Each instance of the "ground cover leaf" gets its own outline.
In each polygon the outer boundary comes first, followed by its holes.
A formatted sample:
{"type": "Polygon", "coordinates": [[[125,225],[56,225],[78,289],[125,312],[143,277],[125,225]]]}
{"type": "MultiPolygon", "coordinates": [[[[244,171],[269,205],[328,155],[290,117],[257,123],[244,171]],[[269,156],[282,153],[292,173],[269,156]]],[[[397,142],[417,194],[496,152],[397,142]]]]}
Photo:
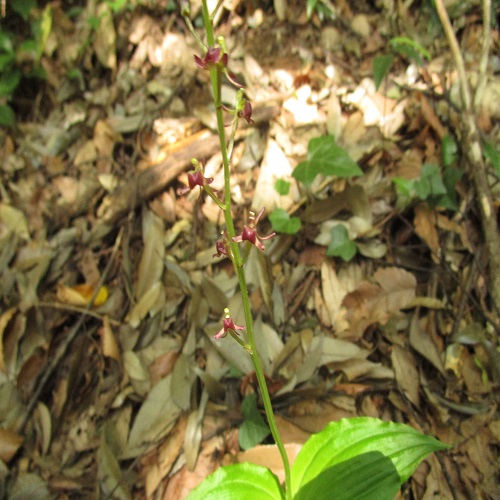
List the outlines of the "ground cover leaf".
{"type": "Polygon", "coordinates": [[[299,498],[353,498],[393,498],[399,488],[411,475],[421,460],[431,452],[449,447],[433,438],[420,433],[409,426],[367,417],[359,417],[330,423],[323,431],[311,437],[299,453],[292,467],[292,494],[299,498]],[[367,467],[376,467],[374,474],[359,474],[367,467]],[[388,473],[388,482],[384,484],[380,483],[388,473]],[[310,485],[317,480],[317,485],[310,485]],[[345,463],[346,467],[339,464],[345,463]]]}
{"type": "Polygon", "coordinates": [[[317,175],[321,174],[326,176],[345,177],[352,177],[364,174],[358,165],[348,154],[344,149],[337,144],[332,136],[325,136],[313,139],[309,142],[308,149],[308,159],[297,166],[294,170],[292,176],[307,186],[311,185],[317,175]]]}
{"type": "Polygon", "coordinates": [[[280,486],[277,478],[266,468],[247,463],[241,463],[220,468],[213,474],[204,481],[194,490],[188,496],[188,500],[219,500],[223,498],[230,498],[236,500],[244,500],[251,498],[254,500],[278,500],[284,498],[283,491],[280,486]]]}

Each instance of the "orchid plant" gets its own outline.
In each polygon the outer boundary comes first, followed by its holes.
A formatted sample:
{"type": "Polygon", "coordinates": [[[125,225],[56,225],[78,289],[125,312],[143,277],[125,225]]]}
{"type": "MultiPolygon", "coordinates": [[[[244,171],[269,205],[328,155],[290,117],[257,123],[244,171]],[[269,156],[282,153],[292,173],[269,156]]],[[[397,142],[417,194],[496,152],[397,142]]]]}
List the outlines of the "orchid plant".
{"type": "Polygon", "coordinates": [[[210,14],[206,0],[202,0],[202,12],[206,43],[199,37],[191,22],[189,1],[180,1],[181,13],[189,29],[199,46],[203,55],[194,55],[194,62],[201,69],[209,72],[216,115],[224,175],[224,188],[221,197],[211,187],[213,179],[205,176],[203,163],[196,159],[192,160],[193,169],[188,174],[188,186],[179,190],[180,195],[197,188],[211,198],[224,214],[225,229],[216,245],[215,257],[227,257],[233,264],[238,281],[243,306],[245,325],[237,325],[226,307],[221,329],[213,338],[218,342],[237,341],[250,357],[254,368],[269,428],[281,456],[285,478],[284,485],[280,484],[276,476],[268,469],[251,464],[237,464],[221,468],[202,482],[190,495],[191,499],[229,498],[233,499],[280,498],[292,499],[319,498],[393,498],[403,482],[409,478],[420,461],[429,453],[448,447],[435,439],[424,435],[408,426],[366,417],[343,420],[329,424],[325,430],[311,437],[302,449],[291,467],[276,421],[254,335],[254,326],[244,268],[246,257],[254,245],[260,253],[265,251],[265,242],[276,234],[261,235],[257,229],[265,211],[263,206],[257,214],[251,212],[240,234],[235,233],[230,186],[231,158],[236,132],[240,118],[252,123],[252,106],[246,96],[244,87],[228,69],[229,55],[222,37],[215,38],[213,19],[224,0],[219,0],[214,11],[210,14]],[[238,89],[233,109],[225,107],[221,100],[222,74],[238,89]],[[231,131],[227,137],[224,112],[233,116],[231,131]],[[241,251],[240,244],[246,244],[245,252],[241,251]]]}

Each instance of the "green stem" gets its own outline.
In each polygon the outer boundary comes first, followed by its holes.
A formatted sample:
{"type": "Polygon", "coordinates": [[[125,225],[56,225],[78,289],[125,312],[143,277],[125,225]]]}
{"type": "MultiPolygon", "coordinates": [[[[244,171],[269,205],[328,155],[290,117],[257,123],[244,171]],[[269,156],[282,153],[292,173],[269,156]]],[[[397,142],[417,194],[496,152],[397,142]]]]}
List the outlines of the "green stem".
{"type": "MultiPolygon", "coordinates": [[[[246,280],[243,267],[243,261],[239,247],[233,240],[235,233],[231,202],[230,181],[230,164],[225,132],[224,120],[221,103],[221,68],[217,65],[210,70],[210,75],[216,112],[217,127],[220,143],[224,173],[224,215],[230,249],[230,254],[238,279],[244,312],[246,328],[251,359],[254,367],[270,429],[283,461],[285,476],[285,492],[287,500],[291,500],[291,477],[289,460],[275,420],[272,404],[258,352],[256,347],[251,309],[246,280]]],[[[208,47],[213,47],[215,43],[215,36],[211,17],[208,11],[207,0],[202,1],[202,11],[208,47]]],[[[232,146],[234,139],[235,127],[233,127],[229,143],[232,151],[232,146]]]]}

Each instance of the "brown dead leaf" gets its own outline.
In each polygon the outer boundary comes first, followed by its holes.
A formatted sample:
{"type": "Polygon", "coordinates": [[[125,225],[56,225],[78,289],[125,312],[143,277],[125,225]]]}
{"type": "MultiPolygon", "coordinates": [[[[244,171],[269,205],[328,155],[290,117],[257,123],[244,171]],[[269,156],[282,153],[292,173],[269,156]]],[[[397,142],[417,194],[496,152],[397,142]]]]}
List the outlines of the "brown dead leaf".
{"type": "Polygon", "coordinates": [[[0,459],[6,463],[10,462],[23,442],[24,441],[23,437],[13,432],[6,429],[0,428],[0,459]]]}
{"type": "Polygon", "coordinates": [[[427,99],[422,93],[418,93],[417,97],[420,102],[421,106],[421,111],[426,121],[434,130],[438,135],[439,139],[441,139],[448,134],[448,132],[441,122],[430,103],[427,99]]]}
{"type": "Polygon", "coordinates": [[[17,310],[16,306],[4,311],[0,317],[0,371],[5,372],[5,363],[4,354],[3,339],[4,333],[9,322],[10,322],[17,310]]]}
{"type": "Polygon", "coordinates": [[[347,309],[350,326],[349,333],[355,338],[360,338],[368,326],[375,323],[385,324],[394,313],[409,305],[415,296],[416,280],[412,274],[400,268],[392,267],[388,268],[379,268],[372,277],[379,283],[362,282],[356,289],[345,296],[342,305],[347,309]]]}
{"type": "Polygon", "coordinates": [[[419,203],[415,208],[414,224],[416,233],[426,242],[432,252],[431,255],[434,262],[439,263],[440,261],[441,250],[439,241],[439,237],[436,226],[437,221],[435,212],[428,207],[427,203],[419,203]]]}

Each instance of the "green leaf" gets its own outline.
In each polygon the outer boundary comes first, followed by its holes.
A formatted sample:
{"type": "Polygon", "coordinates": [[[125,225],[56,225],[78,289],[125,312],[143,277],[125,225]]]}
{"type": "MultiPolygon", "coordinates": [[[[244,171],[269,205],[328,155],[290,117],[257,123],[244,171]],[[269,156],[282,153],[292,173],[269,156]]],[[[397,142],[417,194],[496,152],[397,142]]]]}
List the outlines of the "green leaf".
{"type": "Polygon", "coordinates": [[[357,254],[357,248],[355,243],[349,239],[347,228],[342,224],[338,224],[332,228],[331,234],[332,238],[327,250],[327,256],[340,257],[347,262],[351,260],[357,254]]]}
{"type": "Polygon", "coordinates": [[[494,170],[497,177],[500,177],[500,150],[496,149],[491,143],[486,143],[483,149],[483,153],[484,157],[490,160],[492,164],[494,170]]]}
{"type": "Polygon", "coordinates": [[[293,465],[291,474],[292,492],[294,496],[317,477],[323,482],[323,473],[337,465],[356,459],[340,469],[340,474],[332,477],[327,473],[324,480],[328,485],[328,489],[323,489],[323,494],[309,485],[316,496],[309,496],[317,500],[336,498],[348,499],[369,498],[378,499],[393,495],[389,490],[394,487],[392,470],[387,465],[386,458],[390,459],[399,476],[400,486],[409,478],[423,458],[432,452],[448,448],[448,446],[429,436],[424,435],[407,425],[383,421],[368,417],[359,417],[332,422],[324,430],[310,438],[299,453],[293,465]],[[330,494],[332,490],[344,493],[337,497],[330,494]],[[387,482],[381,478],[386,473],[390,474],[387,482]],[[379,481],[373,481],[373,475],[378,475],[379,481]],[[350,495],[350,491],[363,493],[350,495]]]}
{"type": "Polygon", "coordinates": [[[310,20],[318,2],[318,0],[307,0],[306,9],[306,13],[307,21],[309,21],[310,20]]]}
{"type": "Polygon", "coordinates": [[[297,217],[290,217],[286,211],[282,209],[276,209],[269,215],[269,219],[271,222],[273,230],[279,233],[292,234],[296,234],[300,230],[301,226],[301,220],[297,217]]]}
{"type": "Polygon", "coordinates": [[[10,3],[11,8],[22,17],[25,21],[28,20],[30,13],[33,9],[37,7],[37,0],[11,0],[10,3]]]}
{"type": "Polygon", "coordinates": [[[431,196],[435,196],[447,194],[447,190],[445,186],[438,166],[428,164],[424,164],[421,169],[421,176],[415,183],[415,189],[417,194],[421,200],[425,200],[431,196]]]}
{"type": "Polygon", "coordinates": [[[89,25],[93,30],[97,30],[99,27],[101,21],[101,17],[93,15],[91,15],[87,20],[87,22],[89,25]]]}
{"type": "Polygon", "coordinates": [[[250,499],[255,500],[279,500],[284,498],[284,493],[277,478],[269,469],[259,466],[247,463],[241,463],[220,468],[206,479],[187,496],[188,500],[246,500],[250,499]]]}
{"type": "Polygon", "coordinates": [[[394,51],[408,57],[416,62],[417,64],[422,65],[423,61],[422,56],[429,61],[431,58],[431,54],[423,47],[417,42],[409,38],[405,37],[393,37],[389,42],[389,44],[394,51]]]}
{"type": "Polygon", "coordinates": [[[392,500],[397,494],[401,486],[399,475],[391,460],[378,451],[371,451],[357,456],[328,468],[320,473],[316,477],[299,489],[298,493],[294,496],[294,500],[301,500],[331,498],[338,500],[357,500],[361,499],[392,500]],[[358,481],[352,479],[365,475],[368,470],[369,474],[365,481],[358,481]]]}
{"type": "Polygon", "coordinates": [[[0,27],[0,49],[1,51],[14,54],[14,50],[11,35],[10,33],[2,32],[0,27]]]}
{"type": "Polygon", "coordinates": [[[5,126],[12,127],[14,126],[16,121],[15,116],[15,114],[12,108],[8,105],[0,105],[0,126],[5,126]]]}
{"type": "Polygon", "coordinates": [[[447,167],[455,163],[457,156],[457,149],[458,151],[457,145],[454,139],[451,136],[447,135],[442,138],[441,142],[442,150],[442,156],[443,166],[447,167]]]}
{"type": "Polygon", "coordinates": [[[16,89],[19,84],[21,78],[21,74],[19,70],[16,69],[11,71],[4,73],[0,75],[0,96],[8,96],[16,89]]]}
{"type": "Polygon", "coordinates": [[[8,67],[11,63],[15,62],[15,54],[13,53],[6,53],[0,55],[0,72],[4,72],[8,67]]]}
{"type": "Polygon", "coordinates": [[[276,192],[282,196],[288,195],[290,188],[290,182],[287,181],[283,179],[277,179],[274,185],[274,190],[275,188],[276,192]]]}
{"type": "Polygon", "coordinates": [[[311,185],[317,175],[321,174],[327,176],[345,177],[360,176],[364,173],[354,160],[353,160],[343,148],[336,144],[333,136],[324,136],[310,140],[308,147],[308,160],[300,163],[294,170],[292,176],[307,186],[311,185]]]}
{"type": "Polygon", "coordinates": [[[393,182],[396,188],[396,191],[398,195],[409,198],[410,198],[416,195],[415,189],[415,183],[418,179],[394,178],[393,177],[393,182]]]}
{"type": "Polygon", "coordinates": [[[373,63],[373,72],[376,89],[377,91],[384,79],[388,71],[394,60],[394,55],[385,55],[383,56],[379,56],[374,58],[373,63]]]}
{"type": "Polygon", "coordinates": [[[128,0],[107,0],[106,2],[111,9],[116,13],[121,11],[122,10],[127,6],[128,0]]]}
{"type": "Polygon", "coordinates": [[[257,407],[257,396],[255,393],[249,394],[243,399],[242,408],[244,419],[239,431],[238,440],[241,448],[245,450],[251,448],[262,441],[270,434],[270,430],[263,418],[257,407]]]}
{"type": "Polygon", "coordinates": [[[443,182],[446,188],[446,194],[431,198],[431,205],[437,206],[456,211],[458,208],[458,199],[456,191],[456,185],[465,172],[457,167],[447,167],[443,173],[443,182]]]}

